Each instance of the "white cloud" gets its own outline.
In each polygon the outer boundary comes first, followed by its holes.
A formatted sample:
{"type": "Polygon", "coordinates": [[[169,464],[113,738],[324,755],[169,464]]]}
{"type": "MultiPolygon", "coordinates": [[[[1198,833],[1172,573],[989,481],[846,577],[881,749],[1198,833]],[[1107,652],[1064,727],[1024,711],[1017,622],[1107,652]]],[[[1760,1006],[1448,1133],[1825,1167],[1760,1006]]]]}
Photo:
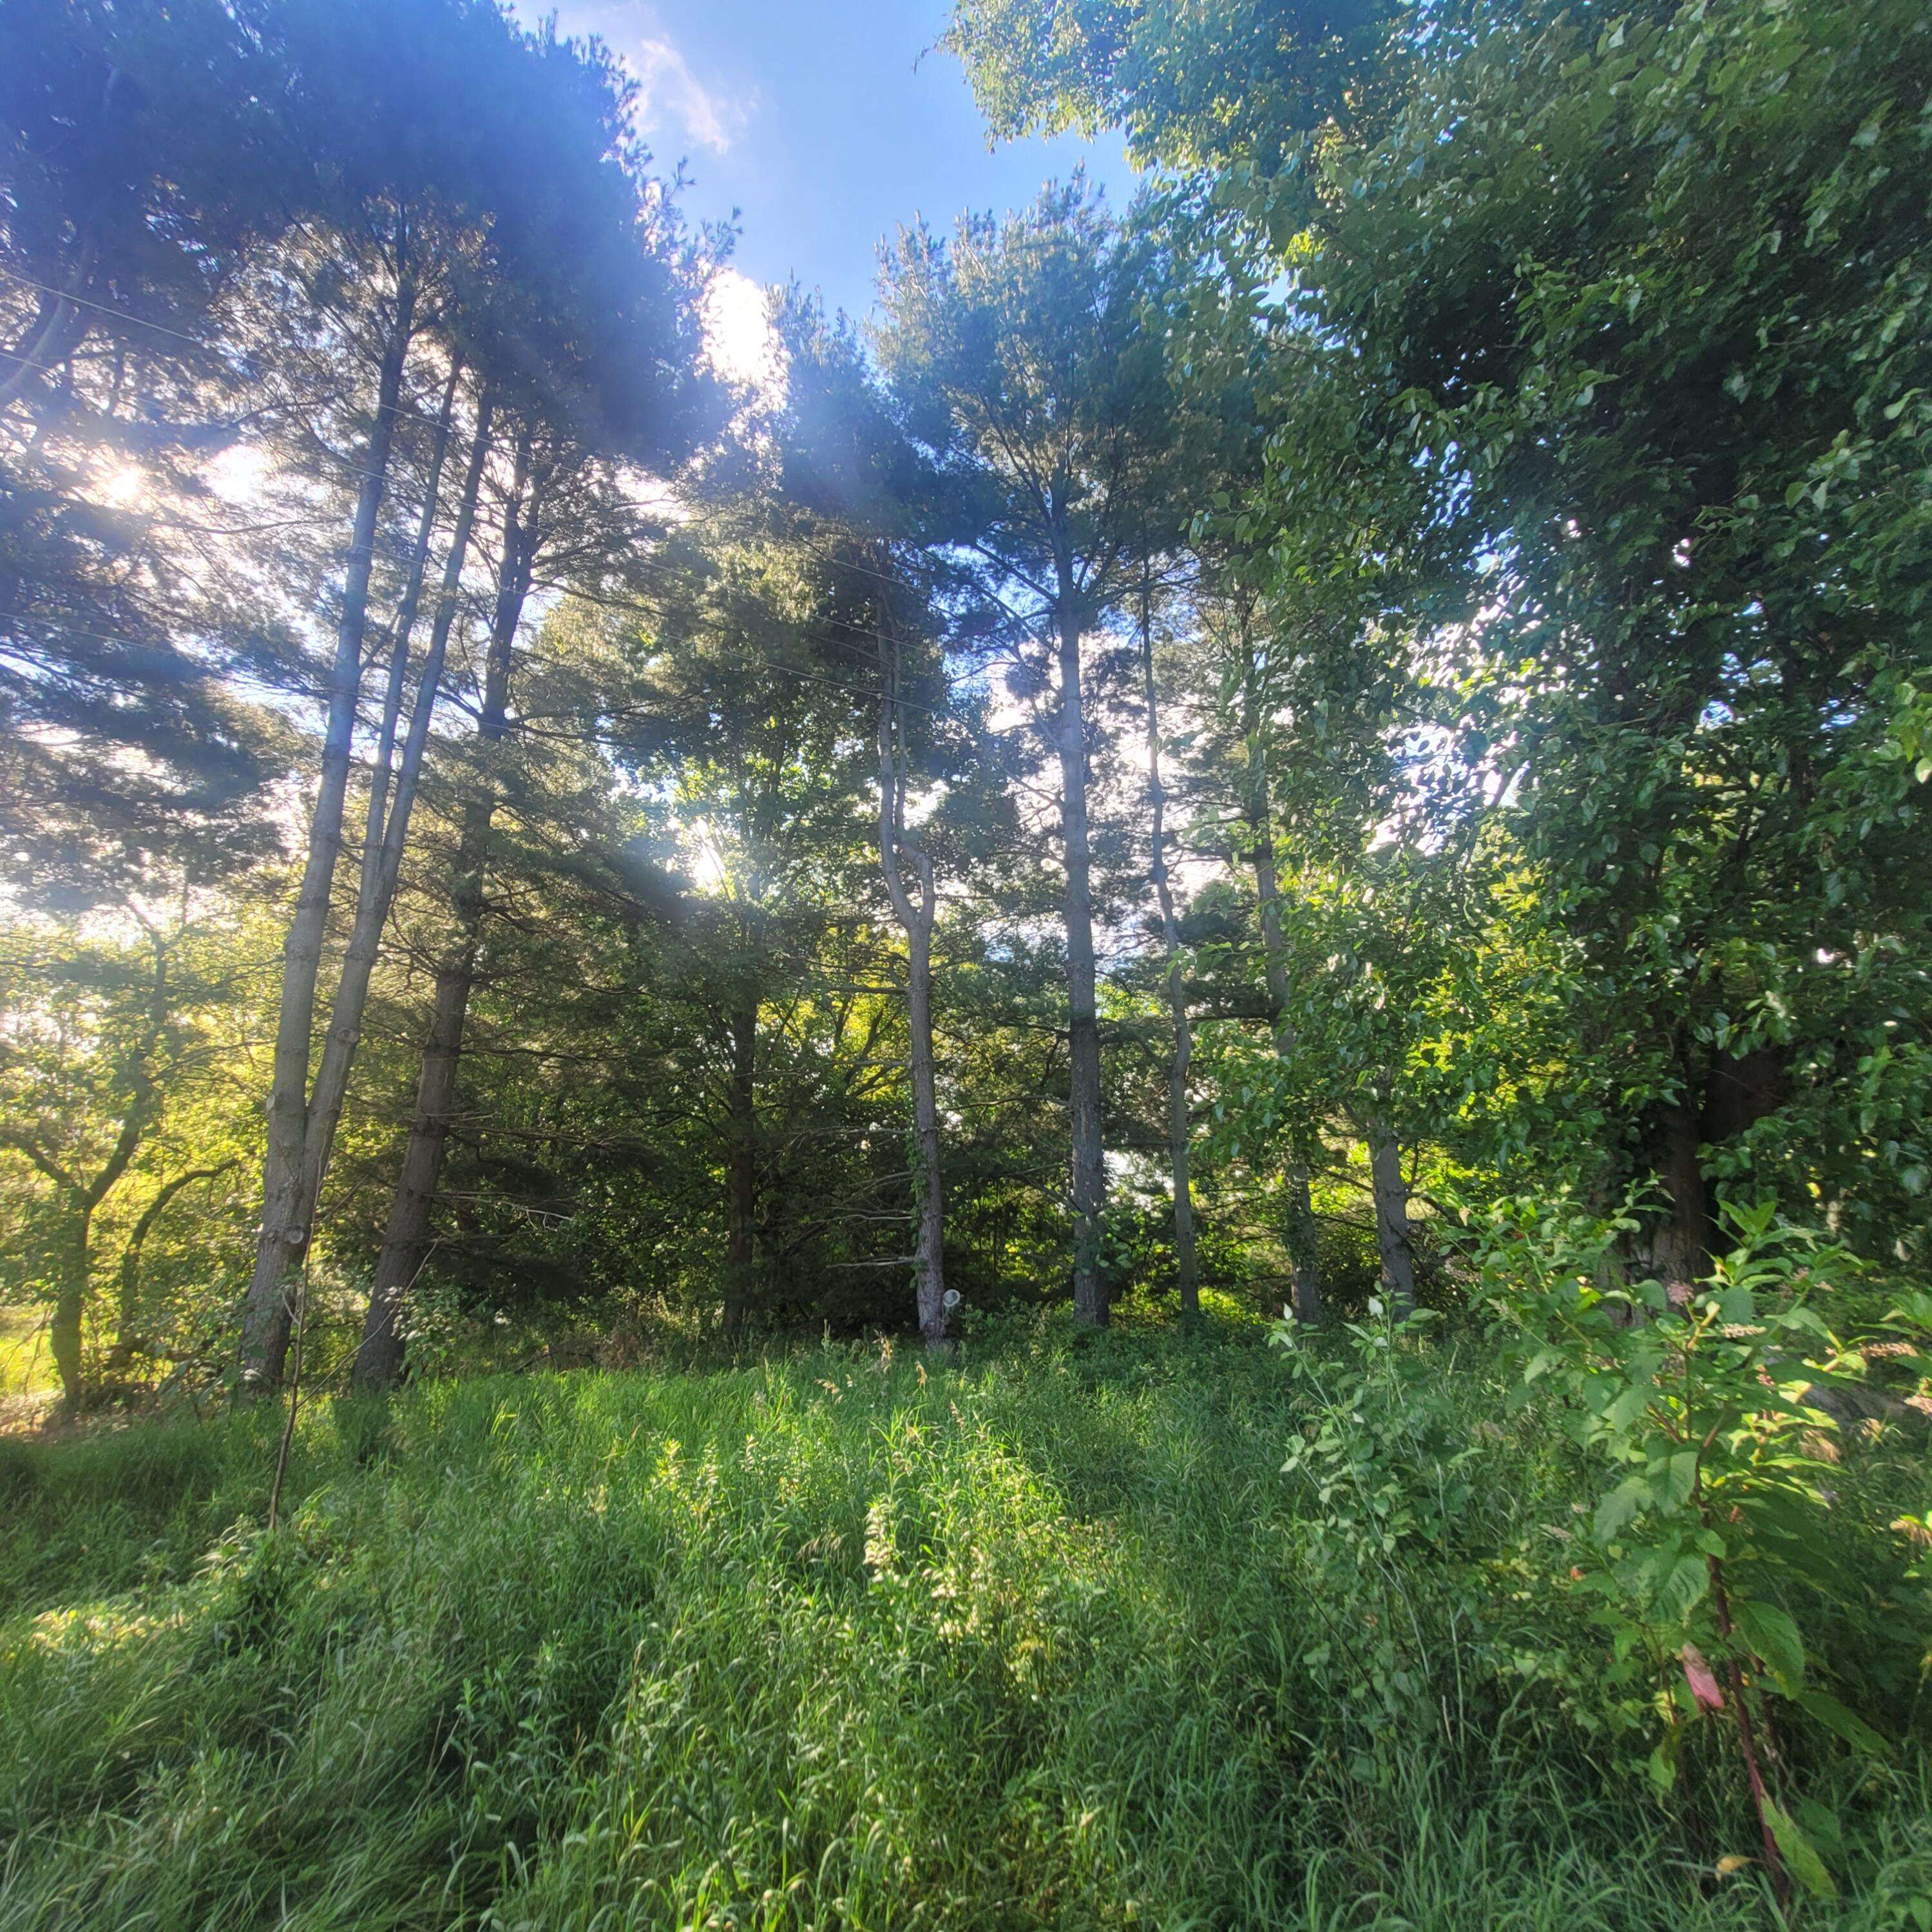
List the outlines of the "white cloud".
{"type": "Polygon", "coordinates": [[[629,63],[640,86],[634,118],[647,134],[670,123],[693,144],[719,155],[728,152],[746,124],[756,96],[733,99],[710,88],[698,79],[682,52],[667,38],[646,35],[634,44],[629,63]]]}
{"type": "Polygon", "coordinates": [[[734,94],[700,81],[688,58],[665,28],[658,8],[649,0],[512,0],[513,10],[526,26],[535,28],[554,8],[562,32],[576,36],[596,35],[619,56],[640,88],[632,117],[637,130],[673,162],[694,148],[721,155],[731,149],[747,126],[758,100],[754,89],[734,94]]]}

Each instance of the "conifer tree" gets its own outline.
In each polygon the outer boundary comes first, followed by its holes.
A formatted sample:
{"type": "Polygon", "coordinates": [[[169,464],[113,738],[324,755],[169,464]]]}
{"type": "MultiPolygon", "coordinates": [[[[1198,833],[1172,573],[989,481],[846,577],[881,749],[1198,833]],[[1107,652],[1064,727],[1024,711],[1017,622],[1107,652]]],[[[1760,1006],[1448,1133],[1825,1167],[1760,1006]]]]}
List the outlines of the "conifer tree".
{"type": "MultiPolygon", "coordinates": [[[[320,773],[302,886],[290,928],[269,1119],[260,1252],[244,1317],[244,1372],[254,1382],[278,1380],[292,1317],[292,1281],[314,1235],[316,1208],[357,1041],[371,951],[393,891],[474,514],[475,492],[466,480],[427,662],[392,812],[367,831],[356,917],[316,1088],[309,1078],[320,977],[365,664],[370,580],[406,368],[418,337],[448,367],[459,354],[476,367],[481,386],[470,475],[480,478],[498,391],[522,399],[526,453],[532,421],[555,422],[554,442],[598,437],[648,455],[686,435],[693,334],[676,229],[625,130],[626,88],[602,51],[516,32],[493,8],[434,0],[367,14],[285,0],[264,16],[292,82],[290,119],[338,161],[328,234],[362,282],[381,293],[368,320],[372,387],[340,602],[320,773]],[[361,55],[382,73],[377,94],[361,91],[361,55]]],[[[519,500],[506,525],[481,729],[490,736],[490,692],[499,704],[536,546],[519,500]]],[[[414,613],[407,589],[392,650],[398,672],[414,613]]],[[[433,530],[440,461],[432,460],[421,530],[433,530]]]]}
{"type": "Polygon", "coordinates": [[[964,542],[993,596],[1014,613],[1002,646],[1059,769],[1070,1076],[1071,1197],[1076,1224],[1072,1286],[1080,1320],[1102,1326],[1108,1311],[1100,1250],[1106,1196],[1089,785],[1094,734],[1089,661],[1097,634],[1131,598],[1148,514],[1149,454],[1169,433],[1164,331],[1143,326],[1161,274],[1155,254],[1121,234],[1078,180],[1004,221],[968,218],[950,245],[922,230],[904,231],[884,272],[880,357],[914,433],[972,502],[977,520],[964,542]]]}
{"type": "Polygon", "coordinates": [[[277,732],[224,682],[233,616],[205,585],[206,461],[227,441],[250,380],[237,295],[248,263],[280,231],[281,157],[262,64],[221,5],[20,0],[7,10],[0,68],[0,835],[15,892],[65,902],[112,899],[181,865],[206,878],[263,849],[254,795],[275,767],[277,732]]]}

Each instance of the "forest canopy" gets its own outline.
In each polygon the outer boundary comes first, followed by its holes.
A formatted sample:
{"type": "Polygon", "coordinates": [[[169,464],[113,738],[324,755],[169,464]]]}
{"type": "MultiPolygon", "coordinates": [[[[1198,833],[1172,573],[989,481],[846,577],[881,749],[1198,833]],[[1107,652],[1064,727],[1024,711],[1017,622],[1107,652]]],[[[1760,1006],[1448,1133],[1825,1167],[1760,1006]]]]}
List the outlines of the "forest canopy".
{"type": "MultiPolygon", "coordinates": [[[[10,1352],[46,1364],[52,1425],[218,1405],[238,1442],[285,1396],[272,1529],[302,1384],[346,1398],[503,1370],[746,1360],[816,1342],[917,1346],[919,1390],[979,1349],[1102,1378],[1110,1326],[1189,1348],[1210,1406],[1257,1385],[1236,1340],[1275,1325],[1289,1479],[1313,1496],[1302,1586],[1364,1615],[1297,1655],[1354,1768],[1448,1696],[1430,1616],[1587,1755],[1636,1748],[1660,1791],[1731,1752],[1772,1897],[1832,1894],[1841,1832],[1779,1796],[1884,1756],[1874,1718],[1920,1695],[1925,1515],[1900,1500],[1832,1514],[1850,1436],[1923,1427],[1932,1271],[1932,22],[1922,1],[956,0],[946,36],[994,138],[1113,130],[1144,173],[1124,205],[1073,172],[1022,206],[902,226],[860,318],[796,285],[764,290],[762,373],[742,380],[707,331],[734,246],[641,141],[639,82],[608,48],[482,0],[5,0],[0,41],[0,1299],[10,1352]],[[1490,1539],[1472,1467],[1508,1439],[1539,1500],[1490,1539]],[[1448,1365],[1474,1349],[1496,1418],[1448,1365]]],[[[905,1573],[872,1514],[852,1534],[874,1582],[905,1573]]]]}
{"type": "Polygon", "coordinates": [[[774,292],[772,381],[734,394],[704,348],[704,306],[730,236],[691,227],[629,129],[632,83],[604,51],[454,0],[10,10],[4,282],[6,1124],[0,1166],[8,1296],[44,1316],[68,1402],[167,1375],[280,1379],[302,1297],[325,1358],[376,1382],[480,1338],[556,1349],[656,1328],[747,1334],[917,1325],[938,1346],[975,1318],[1066,1298],[1090,1325],[1124,1302],[1350,1308],[1466,1299],[1474,1227],[1514,1198],[1616,1220],[1618,1279],[1701,1280],[1734,1208],[1766,1201],[1882,1280],[1927,1263],[1928,608],[1925,22],[1905,3],[1652,10],[962,4],[950,34],[998,133],[1118,122],[1156,171],[1128,208],[1072,179],[1019,212],[904,230],[866,322],[774,292]]]}

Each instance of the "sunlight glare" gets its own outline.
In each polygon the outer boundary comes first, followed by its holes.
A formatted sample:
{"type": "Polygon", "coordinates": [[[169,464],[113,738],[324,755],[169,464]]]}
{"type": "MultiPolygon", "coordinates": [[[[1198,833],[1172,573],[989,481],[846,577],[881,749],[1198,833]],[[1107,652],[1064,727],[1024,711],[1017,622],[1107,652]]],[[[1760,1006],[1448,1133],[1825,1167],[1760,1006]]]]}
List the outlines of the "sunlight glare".
{"type": "Polygon", "coordinates": [[[766,288],[740,272],[728,267],[718,272],[706,293],[704,312],[706,359],[717,374],[734,385],[754,388],[767,399],[782,392],[786,375],[782,352],[767,311],[766,288]]]}

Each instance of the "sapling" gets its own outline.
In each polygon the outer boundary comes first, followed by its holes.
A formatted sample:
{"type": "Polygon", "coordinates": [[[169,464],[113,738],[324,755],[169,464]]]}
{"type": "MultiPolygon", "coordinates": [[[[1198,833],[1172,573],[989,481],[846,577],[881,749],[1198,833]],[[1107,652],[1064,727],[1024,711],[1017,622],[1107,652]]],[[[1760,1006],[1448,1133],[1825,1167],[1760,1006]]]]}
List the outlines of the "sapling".
{"type": "Polygon", "coordinates": [[[1833,1418],[1820,1406],[1832,1385],[1862,1372],[1862,1358],[1840,1344],[1805,1298],[1840,1258],[1778,1220],[1772,1203],[1726,1208],[1736,1243],[1696,1284],[1620,1283],[1607,1259],[1635,1216],[1591,1220],[1559,1204],[1514,1202],[1496,1211],[1483,1256],[1491,1306],[1514,1333],[1520,1402],[1557,1396],[1576,1437],[1605,1473],[1606,1486],[1575,1539],[1574,1580],[1600,1600],[1594,1616],[1612,1639],[1606,1681],[1630,1720],[1660,1708],[1666,1724],[1648,1767],[1660,1790],[1677,1782],[1688,1740],[1701,1725],[1726,1726],[1759,1828],[1764,1865],[1781,1900],[1795,1880],[1816,1896],[1834,1895],[1836,1887],[1810,1832],[1834,1838],[1836,1822],[1820,1804],[1787,1801],[1776,1730],[1786,1710],[1799,1709],[1862,1754],[1882,1752],[1883,1739],[1808,1678],[1807,1644],[1785,1602],[1834,1586],[1820,1533],[1828,1504],[1833,1418]],[[1662,1675],[1663,1695],[1642,1697],[1662,1675]]]}

